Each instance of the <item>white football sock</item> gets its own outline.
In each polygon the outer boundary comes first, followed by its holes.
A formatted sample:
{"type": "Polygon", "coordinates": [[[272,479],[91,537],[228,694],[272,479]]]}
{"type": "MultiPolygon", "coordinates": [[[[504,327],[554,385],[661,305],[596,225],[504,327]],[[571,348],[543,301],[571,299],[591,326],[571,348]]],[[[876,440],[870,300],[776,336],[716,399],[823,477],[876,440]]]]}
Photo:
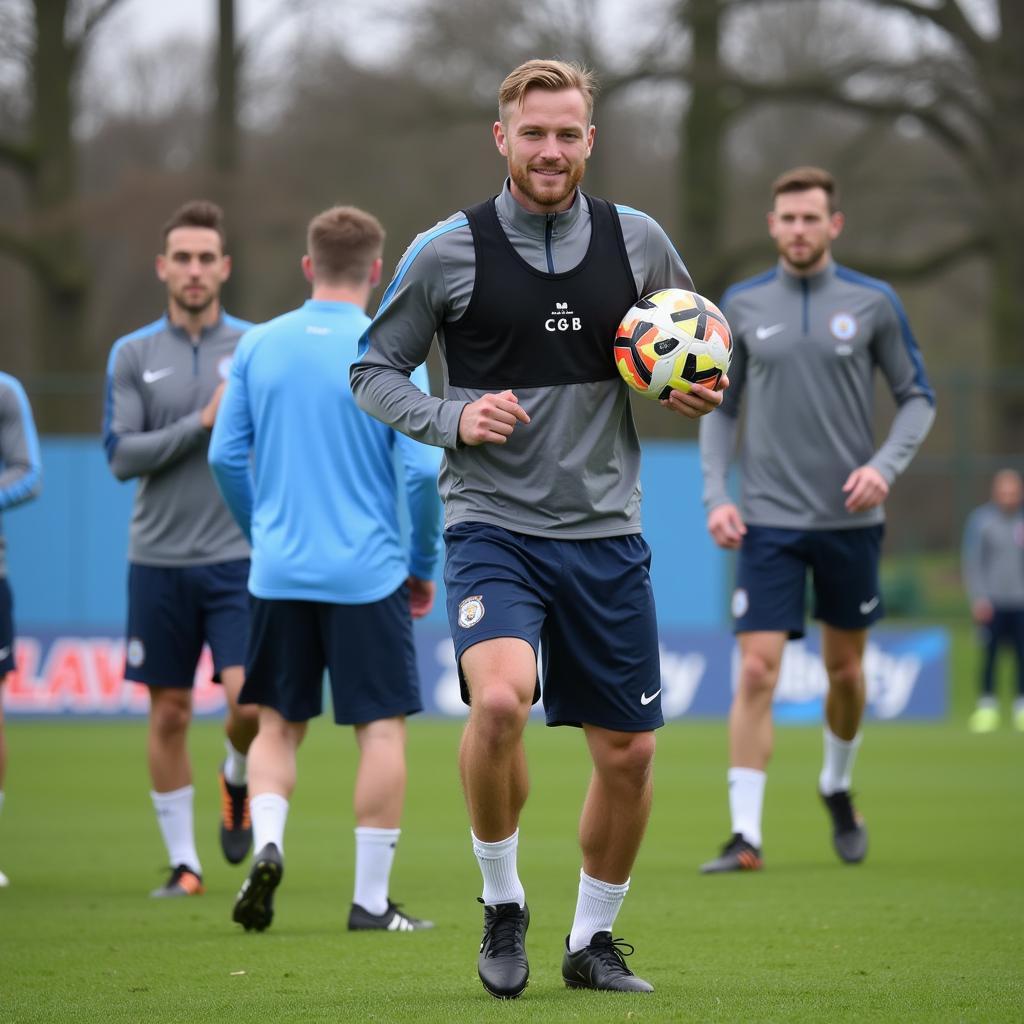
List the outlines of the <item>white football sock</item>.
{"type": "Polygon", "coordinates": [[[226,781],[234,786],[241,786],[247,784],[246,755],[236,750],[230,740],[225,738],[226,757],[223,766],[223,773],[226,781]]]}
{"type": "Polygon", "coordinates": [[[735,767],[728,770],[729,800],[733,833],[739,833],[753,846],[760,849],[762,842],[762,815],[766,772],[754,769],[735,767]]]}
{"type": "Polygon", "coordinates": [[[4,792],[0,789],[0,812],[2,812],[5,796],[4,792]]]}
{"type": "Polygon", "coordinates": [[[151,798],[168,855],[170,866],[184,865],[197,874],[201,874],[201,866],[194,840],[193,813],[193,801],[194,787],[190,785],[173,791],[162,793],[151,791],[151,798]]]}
{"type": "Polygon", "coordinates": [[[608,883],[588,876],[581,868],[576,912],[568,941],[569,951],[575,952],[590,944],[595,933],[603,931],[610,933],[630,883],[629,879],[623,884],[608,883]]]}
{"type": "Polygon", "coordinates": [[[852,741],[844,741],[834,735],[826,725],[824,732],[824,742],[823,765],[819,778],[819,788],[822,794],[828,796],[840,791],[849,791],[851,784],[851,776],[856,754],[861,742],[861,732],[857,734],[852,741]]]}
{"type": "Polygon", "coordinates": [[[288,800],[282,795],[274,793],[264,793],[250,797],[250,814],[253,830],[253,844],[254,854],[258,853],[267,843],[273,843],[283,856],[284,851],[283,840],[289,805],[288,800]]]}
{"type": "Polygon", "coordinates": [[[401,829],[355,827],[356,853],[353,901],[371,914],[380,915],[387,911],[389,895],[389,878],[401,829]]]}
{"type": "Polygon", "coordinates": [[[517,872],[517,853],[519,830],[517,829],[512,835],[503,840],[491,843],[481,841],[471,832],[474,853],[478,861],[483,879],[483,888],[482,897],[485,904],[493,906],[498,904],[514,902],[521,907],[525,907],[525,893],[517,872]]]}

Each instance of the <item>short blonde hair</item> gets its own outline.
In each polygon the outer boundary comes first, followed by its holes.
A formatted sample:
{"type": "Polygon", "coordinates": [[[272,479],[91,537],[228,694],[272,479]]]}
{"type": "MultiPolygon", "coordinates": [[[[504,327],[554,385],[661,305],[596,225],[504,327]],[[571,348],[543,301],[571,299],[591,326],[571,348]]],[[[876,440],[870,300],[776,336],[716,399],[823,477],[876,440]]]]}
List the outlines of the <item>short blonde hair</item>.
{"type": "Polygon", "coordinates": [[[324,283],[344,283],[359,285],[368,279],[374,262],[382,255],[385,232],[379,220],[371,214],[353,206],[336,206],[322,212],[312,219],[307,230],[307,251],[312,261],[314,276],[324,283]]]}
{"type": "Polygon", "coordinates": [[[579,63],[556,60],[534,59],[521,64],[506,77],[499,88],[499,120],[505,125],[512,108],[521,105],[527,92],[531,89],[554,91],[577,89],[583,96],[586,106],[587,125],[591,124],[596,88],[596,79],[592,72],[579,63]]]}
{"type": "Polygon", "coordinates": [[[819,167],[811,166],[802,166],[784,172],[773,182],[771,195],[773,201],[779,194],[806,191],[819,187],[827,194],[829,214],[835,213],[839,206],[839,192],[837,182],[831,173],[819,167]]]}

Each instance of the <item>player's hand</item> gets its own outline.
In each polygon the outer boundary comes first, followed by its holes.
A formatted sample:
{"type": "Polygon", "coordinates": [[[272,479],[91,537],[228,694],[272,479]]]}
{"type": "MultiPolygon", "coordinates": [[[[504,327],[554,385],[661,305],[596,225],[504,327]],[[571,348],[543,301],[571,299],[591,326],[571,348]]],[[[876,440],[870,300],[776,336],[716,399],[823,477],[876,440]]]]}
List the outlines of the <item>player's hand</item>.
{"type": "Polygon", "coordinates": [[[436,592],[436,586],[434,582],[413,576],[409,576],[406,581],[409,591],[410,614],[413,619],[418,619],[427,615],[432,610],[436,592]]]}
{"type": "Polygon", "coordinates": [[[845,503],[846,510],[852,513],[865,511],[876,507],[884,501],[889,492],[889,485],[881,474],[872,467],[866,465],[858,468],[849,475],[842,489],[847,496],[845,503]]]}
{"type": "Polygon", "coordinates": [[[530,419],[513,392],[508,390],[497,394],[487,394],[464,407],[459,424],[459,438],[467,446],[476,446],[485,443],[504,444],[512,433],[517,423],[529,424],[530,419]]]}
{"type": "Polygon", "coordinates": [[[667,399],[661,399],[660,404],[674,412],[691,419],[696,419],[712,411],[722,404],[724,392],[729,386],[728,376],[723,374],[718,388],[713,390],[697,384],[692,385],[688,393],[672,390],[667,399]]]}
{"type": "Polygon", "coordinates": [[[985,626],[992,620],[993,614],[993,606],[987,599],[978,599],[972,603],[972,615],[975,622],[979,625],[985,626]]]}
{"type": "Polygon", "coordinates": [[[735,549],[739,547],[747,530],[736,505],[729,503],[714,507],[708,515],[707,526],[710,534],[717,545],[727,549],[735,549]]]}
{"type": "Polygon", "coordinates": [[[216,419],[222,397],[227,383],[222,380],[217,386],[210,400],[207,404],[201,411],[201,420],[202,426],[208,430],[212,430],[216,419]]]}

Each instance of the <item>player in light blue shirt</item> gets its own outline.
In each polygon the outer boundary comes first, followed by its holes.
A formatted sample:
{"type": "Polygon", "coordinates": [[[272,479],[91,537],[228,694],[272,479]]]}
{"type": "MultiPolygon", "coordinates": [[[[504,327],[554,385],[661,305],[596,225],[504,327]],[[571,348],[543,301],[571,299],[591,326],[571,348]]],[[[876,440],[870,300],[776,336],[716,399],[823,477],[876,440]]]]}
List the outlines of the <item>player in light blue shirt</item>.
{"type": "MultiPolygon", "coordinates": [[[[247,929],[264,930],[273,918],[273,894],[283,875],[283,840],[289,800],[295,784],[297,752],[309,719],[321,714],[324,669],[329,673],[335,722],[354,725],[361,758],[355,787],[356,879],[348,929],[418,930],[432,925],[399,911],[387,891],[405,792],[405,716],[421,709],[411,620],[429,613],[436,592],[432,579],[439,553],[441,507],[437,489],[438,450],[410,439],[359,410],[349,388],[349,367],[356,357],[358,340],[371,322],[364,311],[372,288],[381,280],[383,231],[375,217],[351,207],[335,207],[312,219],[302,265],[313,295],[303,306],[246,333],[238,347],[209,449],[210,465],[227,504],[253,549],[248,589],[253,596],[253,617],[242,702],[259,705],[260,731],[250,753],[250,786],[255,855],[252,870],[236,899],[232,918],[247,929]],[[400,463],[410,526],[408,544],[399,529],[400,463]]],[[[412,373],[414,383],[429,390],[424,366],[412,373]]]]}

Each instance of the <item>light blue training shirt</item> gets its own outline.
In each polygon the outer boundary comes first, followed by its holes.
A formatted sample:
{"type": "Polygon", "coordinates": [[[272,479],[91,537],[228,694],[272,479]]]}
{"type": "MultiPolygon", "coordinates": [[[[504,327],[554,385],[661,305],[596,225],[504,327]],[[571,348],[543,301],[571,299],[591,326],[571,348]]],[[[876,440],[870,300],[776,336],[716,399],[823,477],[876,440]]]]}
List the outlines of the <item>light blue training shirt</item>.
{"type": "MultiPolygon", "coordinates": [[[[349,367],[356,358],[358,340],[371,322],[362,309],[351,303],[310,299],[299,308],[247,332],[239,342],[209,448],[210,466],[227,504],[253,549],[248,590],[258,598],[350,604],[370,603],[388,597],[409,576],[431,579],[440,553],[441,508],[437,487],[440,453],[375,420],[357,407],[349,386],[349,367]],[[410,527],[409,544],[403,543],[399,523],[399,487],[396,460],[403,468],[410,527]]],[[[413,381],[426,392],[430,390],[425,365],[412,374],[413,381]]]]}

